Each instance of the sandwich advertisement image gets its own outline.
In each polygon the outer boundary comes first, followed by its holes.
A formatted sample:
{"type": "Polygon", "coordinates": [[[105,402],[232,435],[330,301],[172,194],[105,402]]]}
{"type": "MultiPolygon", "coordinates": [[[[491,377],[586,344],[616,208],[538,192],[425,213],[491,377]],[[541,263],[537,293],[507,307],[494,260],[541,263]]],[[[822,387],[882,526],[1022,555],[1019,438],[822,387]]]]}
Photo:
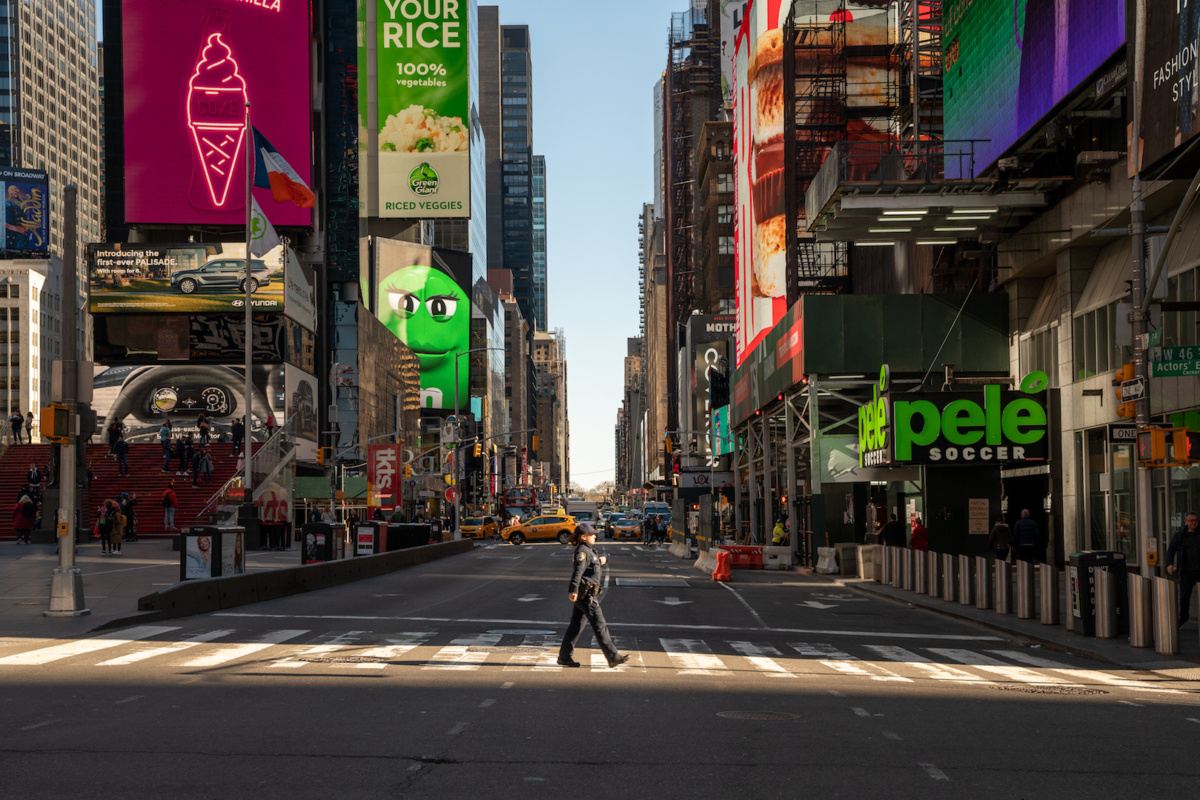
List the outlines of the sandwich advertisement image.
{"type": "MultiPolygon", "coordinates": [[[[247,124],[246,103],[251,103],[251,124],[266,137],[306,183],[311,183],[311,146],[309,82],[309,4],[285,0],[209,0],[199,3],[122,0],[125,182],[125,219],[131,223],[148,223],[245,225],[247,124]]],[[[274,225],[310,225],[311,211],[288,204],[276,204],[269,189],[256,189],[254,195],[274,225]]]]}
{"type": "Polygon", "coordinates": [[[49,245],[48,180],[46,171],[2,167],[0,171],[0,191],[4,198],[5,223],[0,251],[46,253],[49,245]]]}
{"type": "Polygon", "coordinates": [[[470,0],[375,0],[378,115],[379,214],[383,217],[462,218],[470,217],[470,159],[469,44],[470,0]]]}
{"type": "MultiPolygon", "coordinates": [[[[89,313],[163,313],[176,314],[241,311],[245,304],[245,244],[186,244],[145,246],[115,243],[88,245],[89,313]]],[[[250,283],[253,308],[258,311],[283,311],[285,304],[285,247],[277,246],[262,257],[252,259],[250,283]]],[[[297,265],[293,274],[303,276],[297,265]]],[[[301,322],[306,315],[297,312],[301,322]]],[[[293,284],[302,281],[293,276],[293,284]]]]}
{"type": "MultiPolygon", "coordinates": [[[[1047,0],[948,0],[943,7],[945,140],[988,140],[974,143],[974,171],[977,176],[997,160],[1015,142],[1034,126],[1077,86],[1091,77],[1125,42],[1125,0],[1047,0]]],[[[946,159],[946,178],[971,177],[957,174],[959,159],[946,159]]],[[[1176,8],[1175,2],[1159,3],[1163,10],[1176,8]]],[[[967,160],[963,160],[962,172],[970,170],[967,160]]]]}
{"type": "MultiPolygon", "coordinates": [[[[417,354],[420,367],[420,404],[422,409],[450,409],[454,407],[456,355],[469,349],[471,314],[470,275],[456,276],[433,253],[432,248],[388,239],[379,239],[376,243],[376,268],[378,276],[377,315],[387,328],[417,354]]],[[[469,358],[458,359],[458,383],[457,394],[460,408],[469,405],[469,358]]]]}

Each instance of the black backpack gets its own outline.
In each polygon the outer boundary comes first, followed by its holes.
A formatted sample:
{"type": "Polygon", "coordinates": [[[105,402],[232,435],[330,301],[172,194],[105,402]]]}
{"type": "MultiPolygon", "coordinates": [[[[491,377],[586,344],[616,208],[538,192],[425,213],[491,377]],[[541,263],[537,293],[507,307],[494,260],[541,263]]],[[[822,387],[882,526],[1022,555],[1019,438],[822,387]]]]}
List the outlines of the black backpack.
{"type": "Polygon", "coordinates": [[[169,508],[173,507],[169,494],[164,493],[162,500],[162,508],[169,508]]]}

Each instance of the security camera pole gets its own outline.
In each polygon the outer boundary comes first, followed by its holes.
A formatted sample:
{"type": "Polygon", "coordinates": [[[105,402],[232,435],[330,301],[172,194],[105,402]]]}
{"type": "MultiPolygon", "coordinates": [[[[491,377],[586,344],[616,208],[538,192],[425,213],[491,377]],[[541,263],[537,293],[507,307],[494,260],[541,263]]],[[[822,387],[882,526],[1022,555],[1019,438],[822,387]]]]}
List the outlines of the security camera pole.
{"type": "Polygon", "coordinates": [[[72,184],[63,188],[64,215],[63,270],[63,302],[61,383],[62,403],[67,406],[70,420],[69,436],[61,447],[59,483],[60,507],[57,514],[59,564],[52,574],[48,617],[75,617],[89,614],[90,610],[86,608],[82,573],[75,564],[75,544],[79,521],[77,461],[78,431],[78,370],[77,333],[84,326],[80,325],[77,263],[77,188],[72,184]]]}

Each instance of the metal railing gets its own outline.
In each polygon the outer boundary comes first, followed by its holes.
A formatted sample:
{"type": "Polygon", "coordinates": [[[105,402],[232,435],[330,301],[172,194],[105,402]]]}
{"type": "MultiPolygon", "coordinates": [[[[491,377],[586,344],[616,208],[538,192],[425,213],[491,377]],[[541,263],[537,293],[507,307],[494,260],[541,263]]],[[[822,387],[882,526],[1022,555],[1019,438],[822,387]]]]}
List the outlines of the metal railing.
{"type": "MultiPolygon", "coordinates": [[[[294,417],[278,428],[253,454],[249,465],[252,487],[252,500],[257,503],[268,491],[278,492],[281,486],[286,482],[286,496],[290,498],[291,486],[291,472],[287,468],[295,458],[297,447],[295,436],[295,424],[298,417],[294,417]]],[[[236,517],[236,508],[244,503],[246,467],[239,470],[217,490],[197,516],[197,520],[202,520],[210,524],[231,524],[236,517]]]]}

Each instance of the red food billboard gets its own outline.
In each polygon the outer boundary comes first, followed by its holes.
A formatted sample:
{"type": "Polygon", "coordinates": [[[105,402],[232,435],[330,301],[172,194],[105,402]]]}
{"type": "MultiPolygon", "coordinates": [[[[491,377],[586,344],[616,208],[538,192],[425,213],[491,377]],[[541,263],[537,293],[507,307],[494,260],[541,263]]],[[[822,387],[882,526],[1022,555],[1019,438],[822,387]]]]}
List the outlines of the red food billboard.
{"type": "Polygon", "coordinates": [[[402,446],[397,444],[369,444],[367,448],[368,452],[368,469],[369,505],[374,506],[393,507],[399,503],[403,458],[404,454],[402,446]]]}
{"type": "MultiPolygon", "coordinates": [[[[244,105],[251,102],[251,123],[269,140],[306,183],[311,184],[311,107],[309,87],[310,6],[301,0],[207,0],[202,3],[122,0],[125,185],[125,219],[130,223],[246,225],[245,158],[248,134],[244,105]]],[[[274,225],[309,225],[312,211],[289,204],[275,204],[269,189],[254,189],[258,201],[274,225]]]]}

